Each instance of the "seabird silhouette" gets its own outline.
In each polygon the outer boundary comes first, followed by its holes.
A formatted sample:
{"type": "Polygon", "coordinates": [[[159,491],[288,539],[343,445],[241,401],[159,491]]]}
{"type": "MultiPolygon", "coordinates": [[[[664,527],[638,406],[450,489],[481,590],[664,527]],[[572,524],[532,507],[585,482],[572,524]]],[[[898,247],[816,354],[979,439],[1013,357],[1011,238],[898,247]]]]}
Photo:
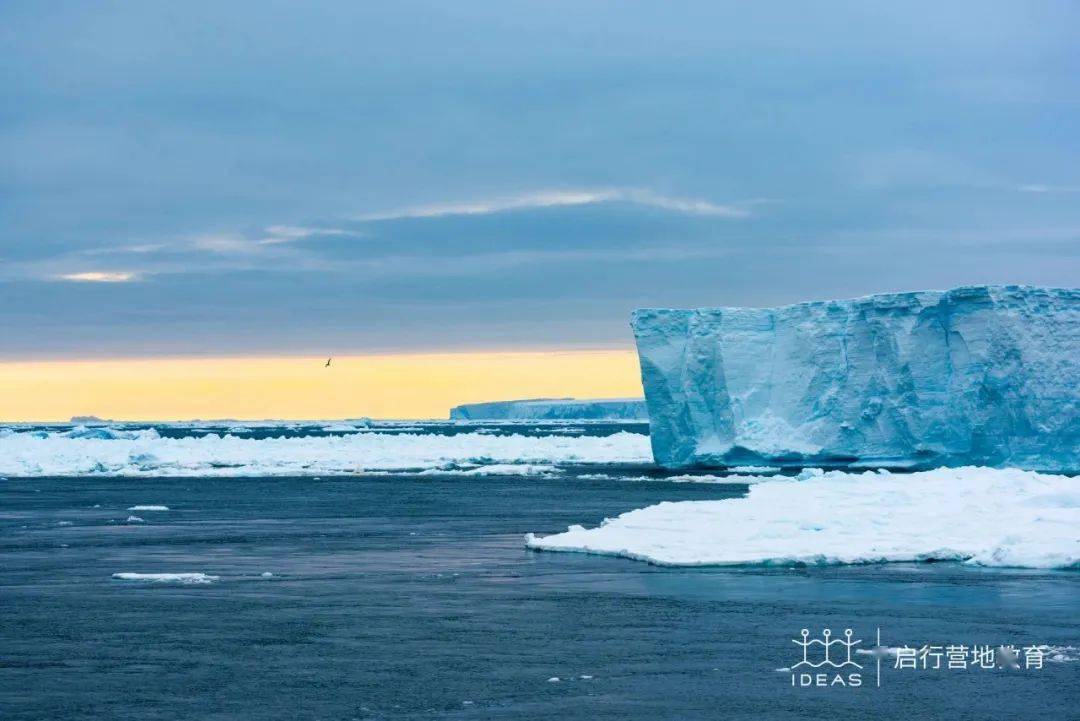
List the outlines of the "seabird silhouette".
{"type": "Polygon", "coordinates": [[[327,360],[324,367],[330,367],[332,359],[332,357],[331,357],[327,359],[327,360]]]}

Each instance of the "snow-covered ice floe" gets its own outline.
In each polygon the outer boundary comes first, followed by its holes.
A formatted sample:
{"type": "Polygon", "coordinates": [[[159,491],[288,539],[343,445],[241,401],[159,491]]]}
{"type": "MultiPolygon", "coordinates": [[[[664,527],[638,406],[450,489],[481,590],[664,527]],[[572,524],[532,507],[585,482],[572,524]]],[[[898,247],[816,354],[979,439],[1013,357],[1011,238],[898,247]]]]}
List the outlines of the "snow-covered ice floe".
{"type": "Polygon", "coordinates": [[[966,467],[905,474],[886,472],[805,472],[796,478],[764,478],[750,486],[748,497],[715,501],[667,502],[623,514],[592,529],[572,525],[566,532],[542,537],[529,534],[525,542],[532,549],[615,555],[669,566],[736,565],[848,564],[950,560],[985,566],[1080,569],[1080,479],[1013,469],[966,467]]]}
{"type": "Polygon", "coordinates": [[[488,473],[515,473],[514,466],[533,474],[553,464],[598,463],[651,463],[648,436],[621,431],[607,436],[539,436],[460,433],[456,435],[361,433],[339,436],[240,438],[226,434],[176,438],[164,437],[153,429],[119,432],[106,428],[95,428],[93,434],[76,431],[20,431],[0,428],[0,475],[21,477],[103,475],[149,476],[218,476],[323,475],[386,471],[416,472],[435,469],[474,471],[473,476],[488,473]]]}
{"type": "Polygon", "coordinates": [[[159,583],[169,583],[185,585],[199,585],[213,583],[220,577],[199,572],[181,573],[149,573],[121,572],[112,574],[112,578],[119,580],[132,581],[141,581],[159,583]]]}
{"type": "Polygon", "coordinates": [[[127,508],[128,511],[152,511],[161,512],[170,510],[168,506],[162,505],[135,505],[127,508]]]}

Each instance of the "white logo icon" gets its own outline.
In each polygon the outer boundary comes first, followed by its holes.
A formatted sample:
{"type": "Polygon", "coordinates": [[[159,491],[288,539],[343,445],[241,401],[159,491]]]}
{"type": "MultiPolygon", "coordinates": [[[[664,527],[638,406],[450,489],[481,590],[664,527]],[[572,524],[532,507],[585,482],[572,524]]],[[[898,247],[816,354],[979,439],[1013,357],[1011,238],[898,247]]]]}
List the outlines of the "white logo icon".
{"type": "Polygon", "coordinates": [[[832,633],[829,628],[823,630],[823,639],[809,639],[810,633],[808,629],[801,629],[802,640],[793,639],[793,643],[802,647],[803,659],[791,667],[792,671],[804,666],[815,669],[827,666],[837,669],[852,666],[857,669],[862,669],[862,666],[854,662],[851,657],[853,647],[861,643],[861,639],[852,641],[853,629],[845,629],[843,638],[831,639],[832,633]],[[810,648],[815,645],[821,646],[824,654],[823,659],[816,662],[811,660],[810,648]],[[840,649],[834,649],[835,644],[843,646],[844,660],[839,660],[840,649]]]}

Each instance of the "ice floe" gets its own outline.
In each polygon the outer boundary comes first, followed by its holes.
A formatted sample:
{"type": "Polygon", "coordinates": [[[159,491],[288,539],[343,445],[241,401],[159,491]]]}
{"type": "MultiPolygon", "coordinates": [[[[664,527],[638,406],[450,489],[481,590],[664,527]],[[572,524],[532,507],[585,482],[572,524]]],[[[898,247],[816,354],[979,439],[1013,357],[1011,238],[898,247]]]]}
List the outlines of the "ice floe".
{"type": "Polygon", "coordinates": [[[164,505],[135,505],[127,508],[128,511],[170,511],[169,507],[164,505]]]}
{"type": "Polygon", "coordinates": [[[132,581],[142,581],[158,583],[169,583],[187,585],[209,584],[219,580],[219,576],[199,572],[177,573],[151,573],[121,572],[112,574],[112,578],[119,580],[132,581]]]}
{"type": "Polygon", "coordinates": [[[542,537],[529,534],[525,542],[532,549],[608,554],[673,566],[766,564],[771,565],[809,564],[814,565],[949,560],[987,566],[1046,568],[1080,568],[1080,479],[1019,470],[966,467],[905,474],[888,472],[809,472],[794,478],[754,478],[747,497],[712,501],[667,502],[623,514],[592,529],[572,525],[566,532],[542,537]]]}
{"type": "Polygon", "coordinates": [[[1054,646],[1042,645],[1037,647],[1044,655],[1045,660],[1052,663],[1063,663],[1080,661],[1080,647],[1068,645],[1062,646],[1054,646]]]}
{"type": "Polygon", "coordinates": [[[421,471],[433,469],[464,469],[480,476],[482,466],[490,467],[487,473],[519,473],[558,463],[648,463],[652,460],[648,436],[624,431],[605,436],[567,436],[485,435],[477,433],[441,434],[391,434],[363,432],[340,436],[249,438],[213,434],[196,437],[164,437],[153,429],[121,432],[106,428],[93,428],[94,433],[5,429],[0,434],[0,474],[24,477],[102,475],[151,476],[247,476],[294,475],[315,476],[373,471],[421,471]]]}

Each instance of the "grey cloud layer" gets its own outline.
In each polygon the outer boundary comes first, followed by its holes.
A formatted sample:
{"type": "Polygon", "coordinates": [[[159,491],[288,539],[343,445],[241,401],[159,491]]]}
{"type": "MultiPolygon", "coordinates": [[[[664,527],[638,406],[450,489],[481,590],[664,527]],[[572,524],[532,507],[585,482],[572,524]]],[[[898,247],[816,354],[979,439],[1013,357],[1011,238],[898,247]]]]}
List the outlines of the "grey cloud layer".
{"type": "Polygon", "coordinates": [[[1079,134],[1072,120],[1080,106],[1080,10],[1072,3],[839,3],[803,9],[784,3],[619,4],[525,3],[509,8],[483,3],[314,3],[290,7],[260,3],[102,4],[8,2],[0,10],[0,76],[7,98],[0,116],[0,310],[7,356],[264,350],[305,351],[321,344],[350,349],[549,344],[629,344],[624,318],[634,305],[761,303],[973,282],[1073,284],[1080,275],[1079,134]]]}

